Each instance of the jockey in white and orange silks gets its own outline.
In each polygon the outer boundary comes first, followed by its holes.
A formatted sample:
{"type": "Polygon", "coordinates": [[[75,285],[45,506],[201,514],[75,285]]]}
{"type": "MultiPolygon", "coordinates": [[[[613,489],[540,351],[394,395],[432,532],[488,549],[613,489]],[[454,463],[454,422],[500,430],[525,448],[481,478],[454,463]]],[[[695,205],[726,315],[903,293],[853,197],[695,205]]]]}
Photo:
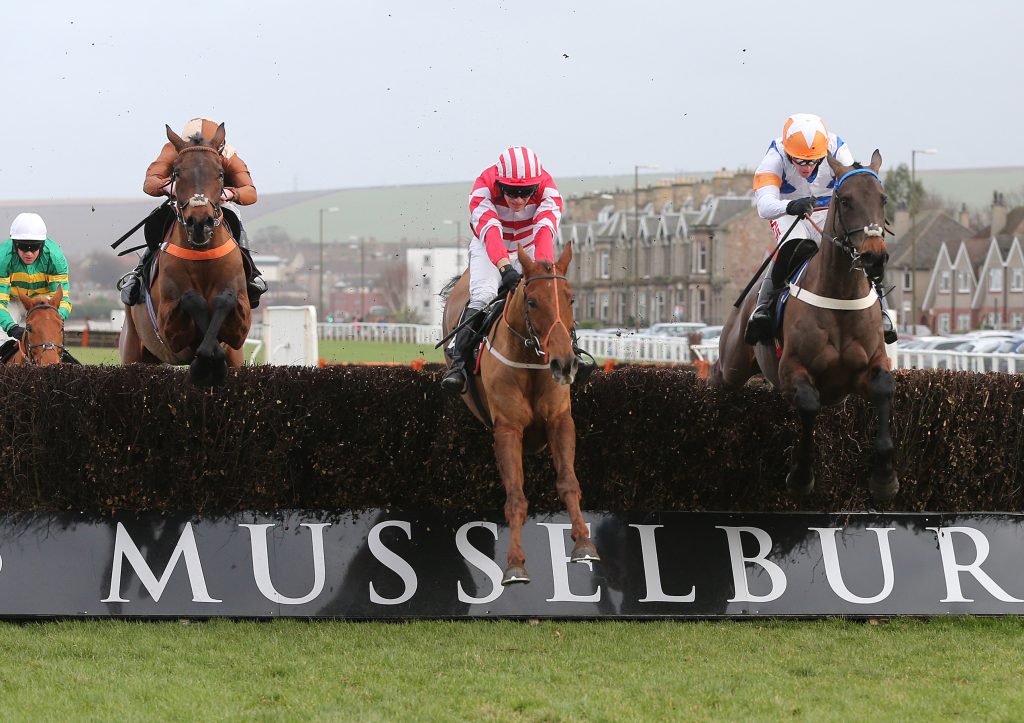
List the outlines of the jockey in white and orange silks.
{"type": "MultiPolygon", "coordinates": [[[[471,237],[469,254],[470,300],[460,322],[491,302],[499,291],[513,290],[522,275],[516,251],[519,244],[532,260],[554,261],[554,240],[562,214],[563,200],[553,179],[541,164],[536,153],[524,146],[513,146],[503,152],[496,163],[484,170],[476,180],[469,198],[471,237]]],[[[452,351],[453,364],[442,381],[443,389],[458,394],[466,381],[465,366],[470,344],[483,320],[482,315],[476,315],[471,322],[456,335],[452,351]]]]}

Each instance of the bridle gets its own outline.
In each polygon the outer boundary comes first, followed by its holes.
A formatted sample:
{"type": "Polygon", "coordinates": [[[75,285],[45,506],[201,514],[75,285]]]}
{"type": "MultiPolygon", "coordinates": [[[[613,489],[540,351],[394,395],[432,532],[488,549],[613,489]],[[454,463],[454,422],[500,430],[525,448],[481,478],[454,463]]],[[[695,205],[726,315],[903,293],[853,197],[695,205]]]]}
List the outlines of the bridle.
{"type": "Polygon", "coordinates": [[[527,278],[522,283],[524,297],[527,286],[535,281],[544,280],[554,280],[555,319],[542,340],[535,328],[529,314],[529,304],[524,300],[523,307],[528,336],[521,335],[509,322],[507,316],[509,306],[507,302],[502,313],[503,321],[513,335],[519,338],[527,349],[531,350],[538,356],[543,358],[547,356],[546,348],[551,334],[557,326],[561,326],[572,340],[571,332],[561,318],[559,294],[557,280],[567,281],[566,276],[558,274],[541,274],[527,278]]]}
{"type": "Polygon", "coordinates": [[[29,364],[37,365],[40,363],[33,355],[34,350],[51,351],[58,351],[63,355],[65,352],[63,322],[61,325],[61,339],[59,344],[52,341],[43,342],[38,344],[31,344],[29,338],[33,330],[29,319],[34,312],[43,309],[51,309],[59,314],[59,310],[53,305],[44,303],[34,306],[26,313],[25,320],[25,331],[19,343],[22,352],[29,364]]]}
{"type": "MultiPolygon", "coordinates": [[[[210,206],[214,213],[213,220],[213,228],[219,227],[223,219],[223,212],[221,206],[220,197],[223,192],[224,185],[223,170],[223,165],[221,161],[221,192],[217,194],[216,202],[210,200],[205,194],[195,193],[189,198],[184,200],[176,198],[172,204],[178,223],[187,229],[186,220],[183,213],[186,208],[192,208],[210,206]]],[[[217,155],[219,160],[220,152],[211,147],[199,145],[182,148],[178,153],[178,157],[185,153],[199,151],[211,152],[217,155]]],[[[175,162],[175,167],[172,171],[171,180],[176,181],[179,175],[179,170],[175,162]]],[[[193,248],[197,245],[191,240],[191,234],[185,234],[193,248]]]]}
{"type": "MultiPolygon", "coordinates": [[[[850,177],[857,174],[867,174],[872,176],[881,183],[881,179],[875,171],[869,168],[859,168],[849,171],[839,178],[833,190],[832,200],[835,204],[835,225],[839,226],[841,233],[840,238],[825,233],[808,215],[807,219],[823,238],[839,248],[851,258],[851,271],[859,270],[867,274],[860,253],[851,240],[854,235],[863,234],[865,238],[877,237],[882,238],[886,232],[892,233],[882,225],[871,223],[861,228],[851,229],[842,218],[842,204],[838,195],[841,186],[850,177]]],[[[880,283],[881,279],[870,278],[873,283],[880,283]]]]}

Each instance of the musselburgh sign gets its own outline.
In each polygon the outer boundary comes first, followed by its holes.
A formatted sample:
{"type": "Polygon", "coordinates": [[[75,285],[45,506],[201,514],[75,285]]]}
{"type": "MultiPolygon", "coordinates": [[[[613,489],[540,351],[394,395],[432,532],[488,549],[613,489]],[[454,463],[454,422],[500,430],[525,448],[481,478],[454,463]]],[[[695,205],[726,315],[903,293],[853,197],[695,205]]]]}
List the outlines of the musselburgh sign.
{"type": "Polygon", "coordinates": [[[590,564],[569,564],[569,523],[563,516],[532,516],[524,528],[524,542],[532,584],[500,587],[507,531],[495,516],[372,510],[358,513],[302,512],[197,519],[189,516],[122,516],[88,519],[78,515],[10,515],[0,518],[0,616],[269,617],[408,618],[541,617],[660,617],[999,614],[1024,614],[1024,516],[1008,514],[746,514],[732,513],[586,514],[603,561],[590,564]]]}

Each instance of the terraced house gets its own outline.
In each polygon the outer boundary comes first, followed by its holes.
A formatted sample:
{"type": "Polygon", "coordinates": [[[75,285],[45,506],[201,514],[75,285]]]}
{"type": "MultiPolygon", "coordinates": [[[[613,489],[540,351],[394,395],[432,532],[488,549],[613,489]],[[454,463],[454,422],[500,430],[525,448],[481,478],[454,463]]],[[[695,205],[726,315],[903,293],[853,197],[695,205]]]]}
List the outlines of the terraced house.
{"type": "Polygon", "coordinates": [[[701,321],[711,324],[722,324],[734,300],[756,270],[772,239],[767,224],[758,218],[752,201],[750,173],[721,173],[706,181],[681,179],[636,191],[569,198],[561,229],[560,244],[573,240],[576,256],[569,275],[577,291],[576,319],[598,326],[643,326],[666,321],[701,321]]]}

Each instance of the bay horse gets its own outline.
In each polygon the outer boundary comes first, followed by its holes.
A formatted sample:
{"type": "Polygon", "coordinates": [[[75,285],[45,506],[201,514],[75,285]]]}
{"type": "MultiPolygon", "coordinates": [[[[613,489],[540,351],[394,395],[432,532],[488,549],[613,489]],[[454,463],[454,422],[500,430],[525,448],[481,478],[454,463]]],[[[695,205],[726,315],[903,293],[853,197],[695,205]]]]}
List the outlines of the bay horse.
{"type": "Polygon", "coordinates": [[[745,328],[757,296],[750,293],[741,306],[731,311],[720,338],[720,354],[709,375],[709,384],[738,388],[759,371],[797,410],[801,423],[800,437],[793,451],[787,485],[792,494],[808,494],[813,488],[813,432],[815,419],[822,406],[838,404],[853,392],[873,404],[879,418],[869,485],[874,500],[887,502],[898,491],[899,483],[894,468],[894,446],[890,433],[890,414],[895,384],[883,339],[881,310],[875,286],[883,277],[888,255],[884,239],[886,198],[878,173],[881,163],[880,152],[875,149],[869,167],[840,165],[830,153],[827,160],[837,179],[822,232],[820,248],[807,264],[803,277],[789,285],[790,295],[783,314],[781,356],[774,345],[759,344],[754,348],[744,342],[745,328]]]}
{"type": "MultiPolygon", "coordinates": [[[[556,490],[569,515],[574,546],[570,558],[574,563],[600,560],[581,511],[581,488],[574,469],[576,439],[571,407],[570,388],[578,368],[570,331],[575,323],[572,307],[574,293],[565,275],[573,254],[570,242],[556,262],[531,260],[520,248],[517,255],[524,274],[520,283],[508,296],[500,318],[487,333],[480,353],[479,376],[469,374],[463,400],[479,421],[492,428],[496,460],[506,495],[504,514],[511,534],[502,585],[530,582],[520,538],[529,507],[524,492],[523,453],[538,453],[549,445],[556,474],[556,490]]],[[[469,297],[469,276],[467,272],[448,290],[443,316],[442,337],[447,336],[457,324],[469,297]]],[[[473,364],[467,359],[467,373],[473,364]]]]}
{"type": "Polygon", "coordinates": [[[59,308],[63,297],[63,288],[58,285],[57,290],[52,296],[19,297],[26,312],[23,322],[25,331],[17,344],[16,351],[4,361],[4,365],[31,365],[46,366],[61,363],[64,352],[64,321],[59,312],[59,308]]]}
{"type": "Polygon", "coordinates": [[[184,140],[167,125],[166,136],[178,153],[171,175],[176,191],[173,206],[176,218],[157,257],[155,279],[151,289],[143,289],[143,302],[126,308],[126,316],[119,342],[119,349],[122,363],[190,364],[190,378],[198,386],[221,385],[225,380],[228,367],[240,367],[243,362],[242,346],[249,332],[251,317],[241,252],[221,209],[221,197],[224,187],[224,173],[220,151],[225,137],[225,126],[221,123],[211,140],[198,133],[184,140]]]}

